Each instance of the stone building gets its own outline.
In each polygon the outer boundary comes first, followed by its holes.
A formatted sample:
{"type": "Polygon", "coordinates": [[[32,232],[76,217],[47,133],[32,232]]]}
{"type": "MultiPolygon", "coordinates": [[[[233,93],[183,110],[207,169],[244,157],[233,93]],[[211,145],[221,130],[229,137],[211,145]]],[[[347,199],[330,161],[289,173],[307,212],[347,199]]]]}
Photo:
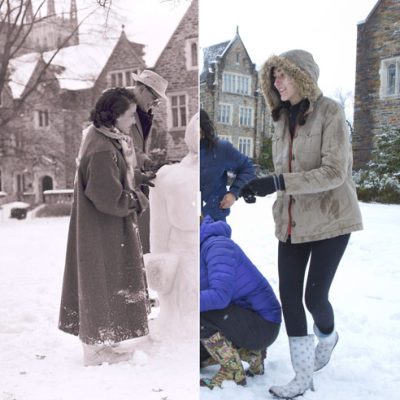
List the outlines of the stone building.
{"type": "Polygon", "coordinates": [[[203,49],[204,59],[203,69],[200,76],[200,106],[205,109],[214,122],[218,136],[224,139],[231,141],[233,145],[246,155],[257,160],[260,154],[263,138],[269,135],[270,127],[270,120],[269,113],[259,87],[258,73],[244,45],[237,29],[235,37],[230,41],[223,42],[203,49]]]}
{"type": "Polygon", "coordinates": [[[199,93],[198,84],[198,0],[193,0],[158,59],[153,69],[159,74],[168,80],[167,99],[166,107],[158,110],[155,114],[155,126],[152,130],[150,149],[167,149],[168,161],[179,161],[185,156],[188,150],[184,141],[184,135],[186,127],[190,119],[198,110],[199,93]]]}
{"type": "Polygon", "coordinates": [[[400,129],[400,0],[379,0],[364,21],[358,24],[357,45],[356,79],[355,90],[354,121],[353,147],[354,155],[354,165],[356,169],[364,167],[370,159],[371,150],[374,145],[374,137],[387,127],[400,129]]]}
{"type": "MultiPolygon", "coordinates": [[[[8,128],[0,127],[0,192],[4,194],[1,203],[16,200],[39,203],[44,200],[43,191],[51,189],[55,190],[72,189],[77,155],[81,138],[82,129],[87,126],[90,111],[102,91],[108,87],[132,86],[131,72],[139,73],[147,67],[144,58],[144,45],[130,41],[123,30],[117,41],[75,45],[61,49],[16,118],[10,123],[8,128]]],[[[167,161],[179,161],[187,152],[183,139],[186,125],[192,115],[198,111],[198,72],[197,49],[198,29],[198,1],[194,0],[190,6],[152,69],[165,76],[169,83],[167,91],[168,101],[161,103],[156,112],[149,142],[150,148],[166,148],[167,161]]],[[[33,86],[44,62],[49,60],[54,51],[24,54],[10,62],[10,83],[3,92],[0,112],[18,102],[22,95],[33,86]]]]}
{"type": "Polygon", "coordinates": [[[6,97],[3,103],[17,102],[29,88],[35,87],[18,114],[6,128],[2,127],[0,149],[1,156],[0,161],[1,191],[8,194],[3,201],[22,200],[33,203],[43,202],[43,191],[51,189],[63,189],[72,188],[76,165],[75,161],[81,140],[82,129],[88,125],[90,111],[103,90],[113,86],[127,86],[132,84],[131,72],[137,73],[145,68],[143,45],[129,41],[123,30],[118,40],[111,42],[103,42],[97,45],[82,44],[61,49],[44,75],[40,79],[40,83],[36,88],[35,83],[45,64],[53,54],[53,50],[42,53],[29,53],[10,61],[11,74],[6,97]]]}

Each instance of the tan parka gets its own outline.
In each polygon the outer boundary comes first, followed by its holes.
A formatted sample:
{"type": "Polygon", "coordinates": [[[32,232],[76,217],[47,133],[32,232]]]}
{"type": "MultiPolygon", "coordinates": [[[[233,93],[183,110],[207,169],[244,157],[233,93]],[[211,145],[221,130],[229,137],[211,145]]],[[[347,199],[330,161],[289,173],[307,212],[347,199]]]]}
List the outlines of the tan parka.
{"type": "Polygon", "coordinates": [[[278,56],[271,56],[264,65],[260,73],[262,91],[271,110],[277,108],[281,102],[280,97],[273,85],[272,74],[274,68],[281,68],[294,79],[302,98],[307,98],[310,102],[305,125],[297,125],[292,139],[290,134],[288,112],[284,107],[279,118],[274,124],[274,132],[272,138],[272,147],[273,159],[276,175],[283,174],[285,185],[285,191],[279,191],[273,207],[273,214],[276,226],[276,236],[281,241],[286,241],[290,230],[292,243],[302,243],[330,238],[362,229],[362,220],[352,175],[352,151],[343,108],[333,100],[323,96],[317,85],[319,70],[311,55],[303,50],[293,50],[278,56]]]}

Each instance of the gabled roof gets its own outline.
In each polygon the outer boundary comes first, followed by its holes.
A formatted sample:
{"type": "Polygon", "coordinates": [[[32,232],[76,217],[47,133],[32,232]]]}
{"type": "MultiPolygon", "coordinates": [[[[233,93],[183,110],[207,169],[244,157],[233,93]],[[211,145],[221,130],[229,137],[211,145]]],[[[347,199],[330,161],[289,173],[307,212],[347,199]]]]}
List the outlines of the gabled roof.
{"type": "Polygon", "coordinates": [[[251,59],[246,48],[243,43],[237,27],[236,34],[232,40],[228,41],[222,42],[218,44],[207,47],[203,49],[203,56],[204,60],[203,69],[200,76],[200,82],[204,82],[209,71],[210,65],[216,62],[218,57],[222,58],[228,51],[231,46],[238,40],[242,43],[245,51],[251,62],[251,59]]]}
{"type": "MultiPolygon", "coordinates": [[[[78,90],[87,89],[93,87],[104,66],[107,62],[115,46],[115,41],[104,42],[97,44],[81,44],[64,48],[58,52],[51,64],[54,67],[59,67],[52,69],[62,89],[73,90],[78,90]]],[[[41,54],[34,52],[10,60],[10,80],[9,84],[14,98],[19,98],[22,94],[32,75],[35,68],[41,57],[41,54]]],[[[43,60],[47,63],[54,54],[54,50],[42,54],[43,60]]]]}
{"type": "Polygon", "coordinates": [[[359,22],[358,21],[358,25],[365,23],[374,13],[377,8],[382,1],[383,0],[378,0],[366,18],[366,19],[359,22]]]}

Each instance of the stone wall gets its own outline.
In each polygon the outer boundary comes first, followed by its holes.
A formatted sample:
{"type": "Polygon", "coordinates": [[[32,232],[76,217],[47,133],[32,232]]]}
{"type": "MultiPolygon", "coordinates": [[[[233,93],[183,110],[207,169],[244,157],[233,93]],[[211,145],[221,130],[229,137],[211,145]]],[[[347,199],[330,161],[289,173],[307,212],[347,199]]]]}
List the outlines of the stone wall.
{"type": "Polygon", "coordinates": [[[374,137],[387,127],[400,128],[400,96],[380,98],[381,79],[380,75],[381,61],[392,57],[400,56],[400,0],[381,0],[374,11],[365,22],[358,25],[357,42],[357,57],[354,114],[354,133],[353,137],[354,169],[364,167],[369,160],[374,143],[374,137]]]}

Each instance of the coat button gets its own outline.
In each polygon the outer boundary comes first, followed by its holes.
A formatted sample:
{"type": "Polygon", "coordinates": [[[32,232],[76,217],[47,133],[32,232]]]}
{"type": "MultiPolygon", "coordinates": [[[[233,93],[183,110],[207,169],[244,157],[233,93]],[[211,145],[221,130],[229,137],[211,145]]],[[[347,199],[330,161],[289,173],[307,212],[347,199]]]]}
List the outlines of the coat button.
{"type": "Polygon", "coordinates": [[[293,220],[292,219],[291,226],[294,227],[296,226],[296,222],[293,220]]]}

